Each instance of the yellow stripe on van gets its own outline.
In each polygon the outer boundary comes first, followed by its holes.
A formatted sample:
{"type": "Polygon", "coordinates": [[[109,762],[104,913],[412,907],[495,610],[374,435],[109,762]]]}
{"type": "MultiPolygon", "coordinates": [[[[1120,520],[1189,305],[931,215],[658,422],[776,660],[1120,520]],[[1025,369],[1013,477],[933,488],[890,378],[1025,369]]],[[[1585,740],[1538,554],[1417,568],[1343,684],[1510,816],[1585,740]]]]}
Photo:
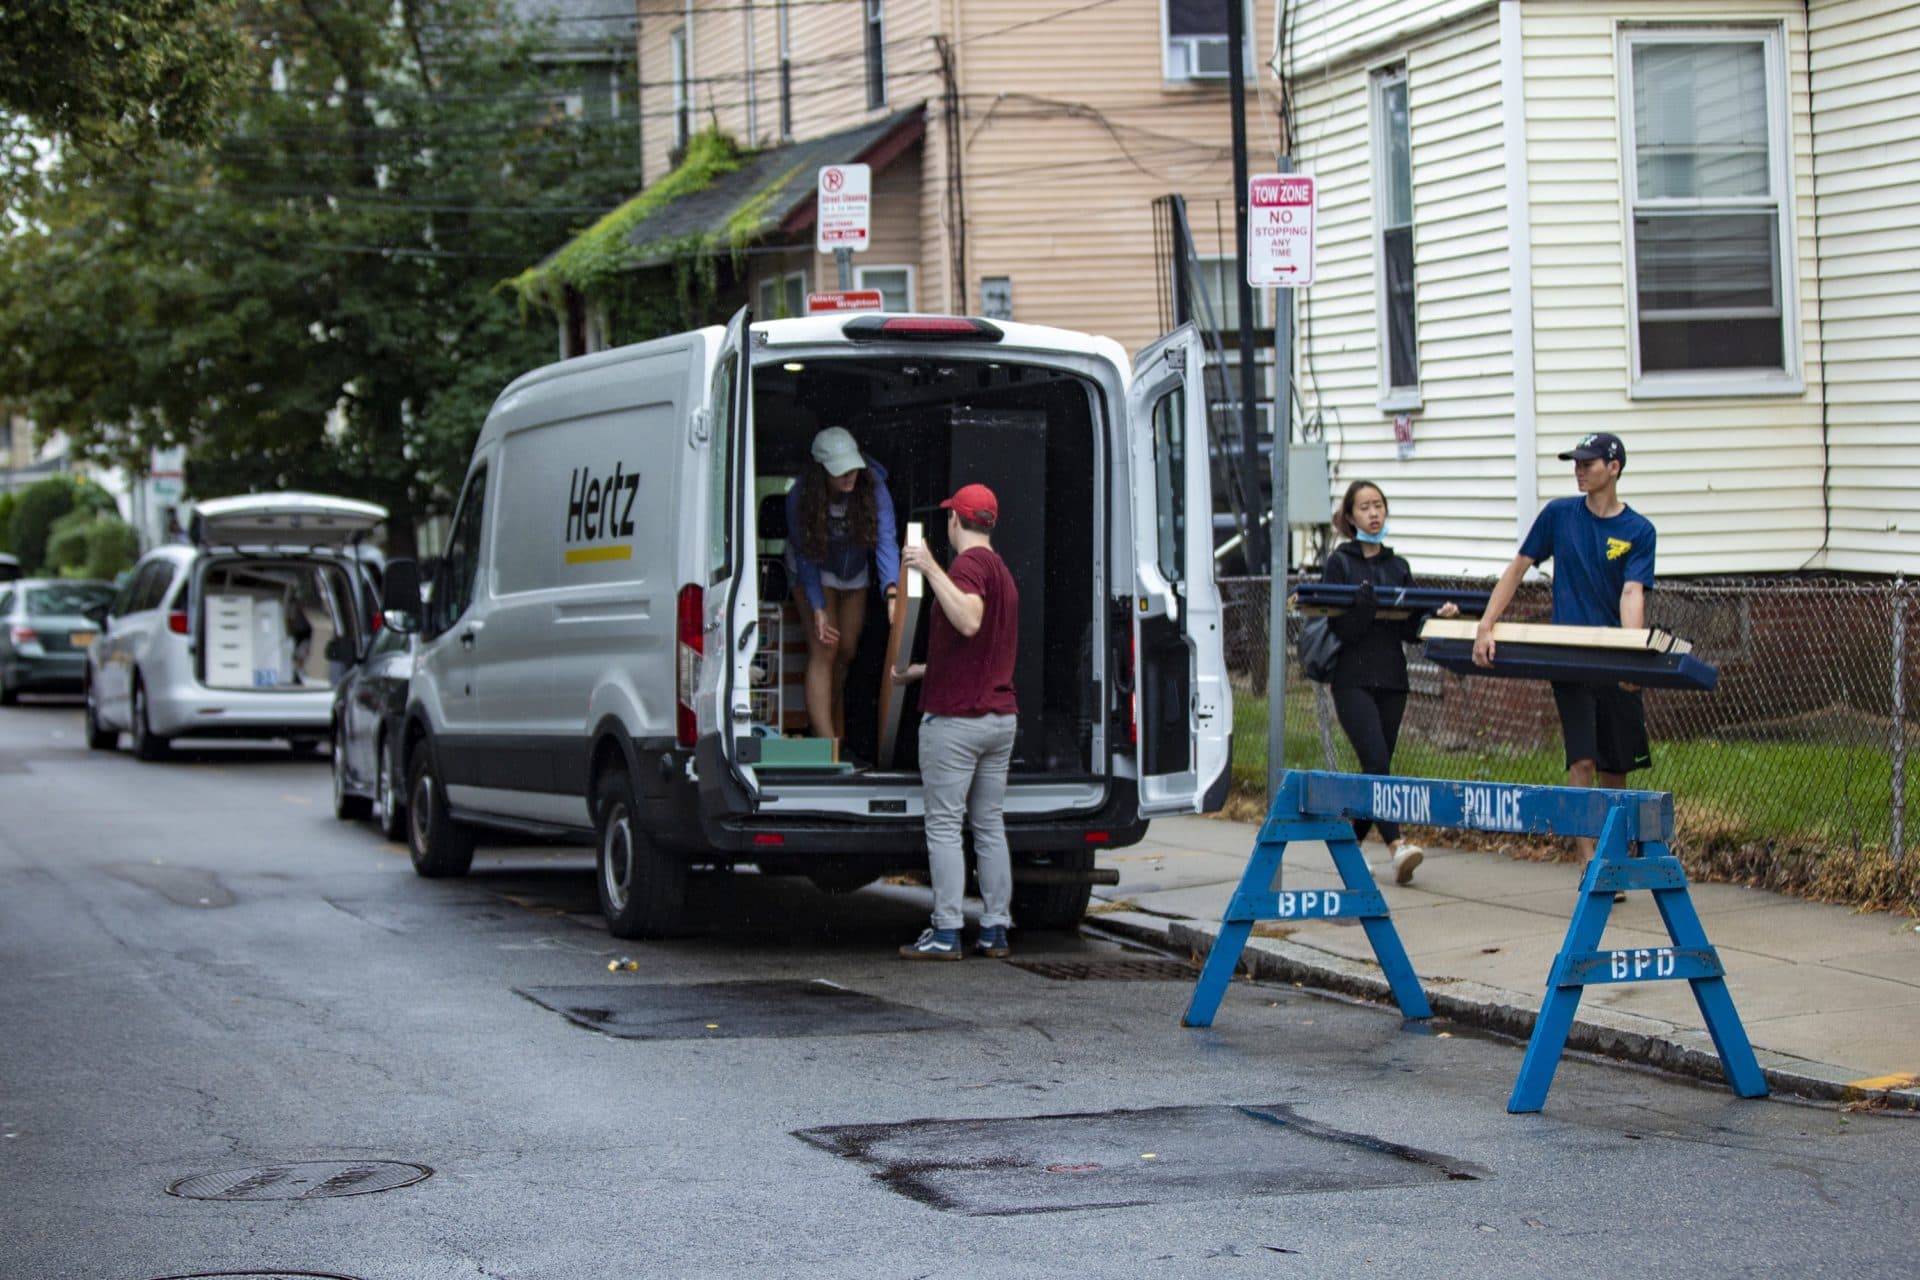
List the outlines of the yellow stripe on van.
{"type": "Polygon", "coordinates": [[[633,552],[631,544],[615,544],[611,545],[570,549],[565,552],[565,562],[570,565],[577,564],[631,560],[633,552]]]}

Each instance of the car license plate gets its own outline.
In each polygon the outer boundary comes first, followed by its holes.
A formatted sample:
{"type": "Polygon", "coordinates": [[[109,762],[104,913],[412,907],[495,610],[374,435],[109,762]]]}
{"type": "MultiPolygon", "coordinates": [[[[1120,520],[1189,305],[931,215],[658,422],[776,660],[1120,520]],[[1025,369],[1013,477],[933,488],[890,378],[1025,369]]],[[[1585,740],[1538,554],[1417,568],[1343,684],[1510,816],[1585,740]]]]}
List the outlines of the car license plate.
{"type": "Polygon", "coordinates": [[[84,649],[90,646],[95,639],[97,633],[88,631],[70,633],[69,638],[72,647],[76,649],[84,649]]]}

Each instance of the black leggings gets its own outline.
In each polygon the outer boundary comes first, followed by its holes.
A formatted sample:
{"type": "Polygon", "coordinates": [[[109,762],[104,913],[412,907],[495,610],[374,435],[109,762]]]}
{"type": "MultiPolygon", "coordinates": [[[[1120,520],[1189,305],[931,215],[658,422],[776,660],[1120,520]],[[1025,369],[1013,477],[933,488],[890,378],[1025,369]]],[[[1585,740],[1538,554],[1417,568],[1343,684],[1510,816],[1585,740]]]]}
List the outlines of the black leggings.
{"type": "MultiPolygon", "coordinates": [[[[1391,773],[1391,762],[1408,696],[1404,690],[1334,687],[1332,696],[1339,723],[1356,751],[1361,771],[1369,774],[1383,775],[1391,773]]],[[[1377,826],[1382,839],[1390,843],[1400,840],[1400,829],[1396,823],[1382,820],[1376,824],[1366,819],[1352,819],[1356,840],[1363,840],[1370,827],[1377,826]]]]}

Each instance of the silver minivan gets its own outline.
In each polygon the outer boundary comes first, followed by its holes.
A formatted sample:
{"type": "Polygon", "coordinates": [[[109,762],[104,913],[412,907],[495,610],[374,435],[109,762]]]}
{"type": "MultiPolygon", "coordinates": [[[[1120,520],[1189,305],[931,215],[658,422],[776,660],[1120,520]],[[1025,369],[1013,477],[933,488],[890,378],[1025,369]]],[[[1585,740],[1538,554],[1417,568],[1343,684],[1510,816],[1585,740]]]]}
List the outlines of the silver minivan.
{"type": "Polygon", "coordinates": [[[1019,730],[1005,803],[1019,925],[1067,928],[1085,912],[1097,849],[1138,842],[1151,816],[1217,809],[1228,787],[1231,708],[1212,555],[1202,343],[1189,325],[1130,359],[1112,340],[1048,328],[961,317],[873,314],[749,323],[744,310],[731,323],[559,363],[522,376],[502,393],[483,427],[423,611],[411,566],[390,565],[390,616],[422,625],[404,733],[411,855],[423,876],[464,874],[477,828],[594,840],[600,903],[614,934],[637,937],[678,927],[688,867],[745,864],[843,889],[926,863],[913,705],[882,697],[889,628],[870,624],[848,682],[847,734],[837,758],[793,738],[777,697],[795,640],[782,565],[781,495],[801,472],[815,431],[843,425],[884,465],[902,523],[970,480],[994,487],[1002,511],[994,542],[1020,585],[1019,730]]]}
{"type": "Polygon", "coordinates": [[[174,738],[184,736],[291,738],[296,751],[311,750],[328,737],[333,685],[361,651],[372,622],[372,555],[363,542],[388,514],[380,505],[335,496],[287,492],[222,498],[198,504],[189,525],[190,543],[167,543],[142,556],[109,606],[101,632],[89,646],[84,683],[87,742],[94,749],[112,749],[126,730],[137,755],[149,760],[165,757],[174,738]]]}

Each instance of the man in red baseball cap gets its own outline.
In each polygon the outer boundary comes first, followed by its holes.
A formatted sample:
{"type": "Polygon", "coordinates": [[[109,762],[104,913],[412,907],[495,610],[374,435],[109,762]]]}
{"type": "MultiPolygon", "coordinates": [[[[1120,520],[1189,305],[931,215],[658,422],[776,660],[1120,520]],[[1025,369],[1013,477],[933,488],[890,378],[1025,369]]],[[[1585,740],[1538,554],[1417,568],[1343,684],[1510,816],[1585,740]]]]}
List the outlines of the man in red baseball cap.
{"type": "Polygon", "coordinates": [[[926,662],[895,672],[897,681],[923,680],[919,742],[926,833],[934,895],[931,927],[899,952],[909,959],[960,960],[965,880],[964,826],[972,825],[978,882],[983,902],[976,952],[993,958],[1007,955],[1012,883],[1003,812],[1008,770],[1018,722],[1013,676],[1018,640],[1019,593],[1005,563],[990,546],[998,515],[997,497],[983,484],[967,484],[939,505],[948,511],[948,539],[956,554],[944,571],[924,542],[903,548],[902,566],[922,572],[938,606],[931,613],[926,662]]]}

